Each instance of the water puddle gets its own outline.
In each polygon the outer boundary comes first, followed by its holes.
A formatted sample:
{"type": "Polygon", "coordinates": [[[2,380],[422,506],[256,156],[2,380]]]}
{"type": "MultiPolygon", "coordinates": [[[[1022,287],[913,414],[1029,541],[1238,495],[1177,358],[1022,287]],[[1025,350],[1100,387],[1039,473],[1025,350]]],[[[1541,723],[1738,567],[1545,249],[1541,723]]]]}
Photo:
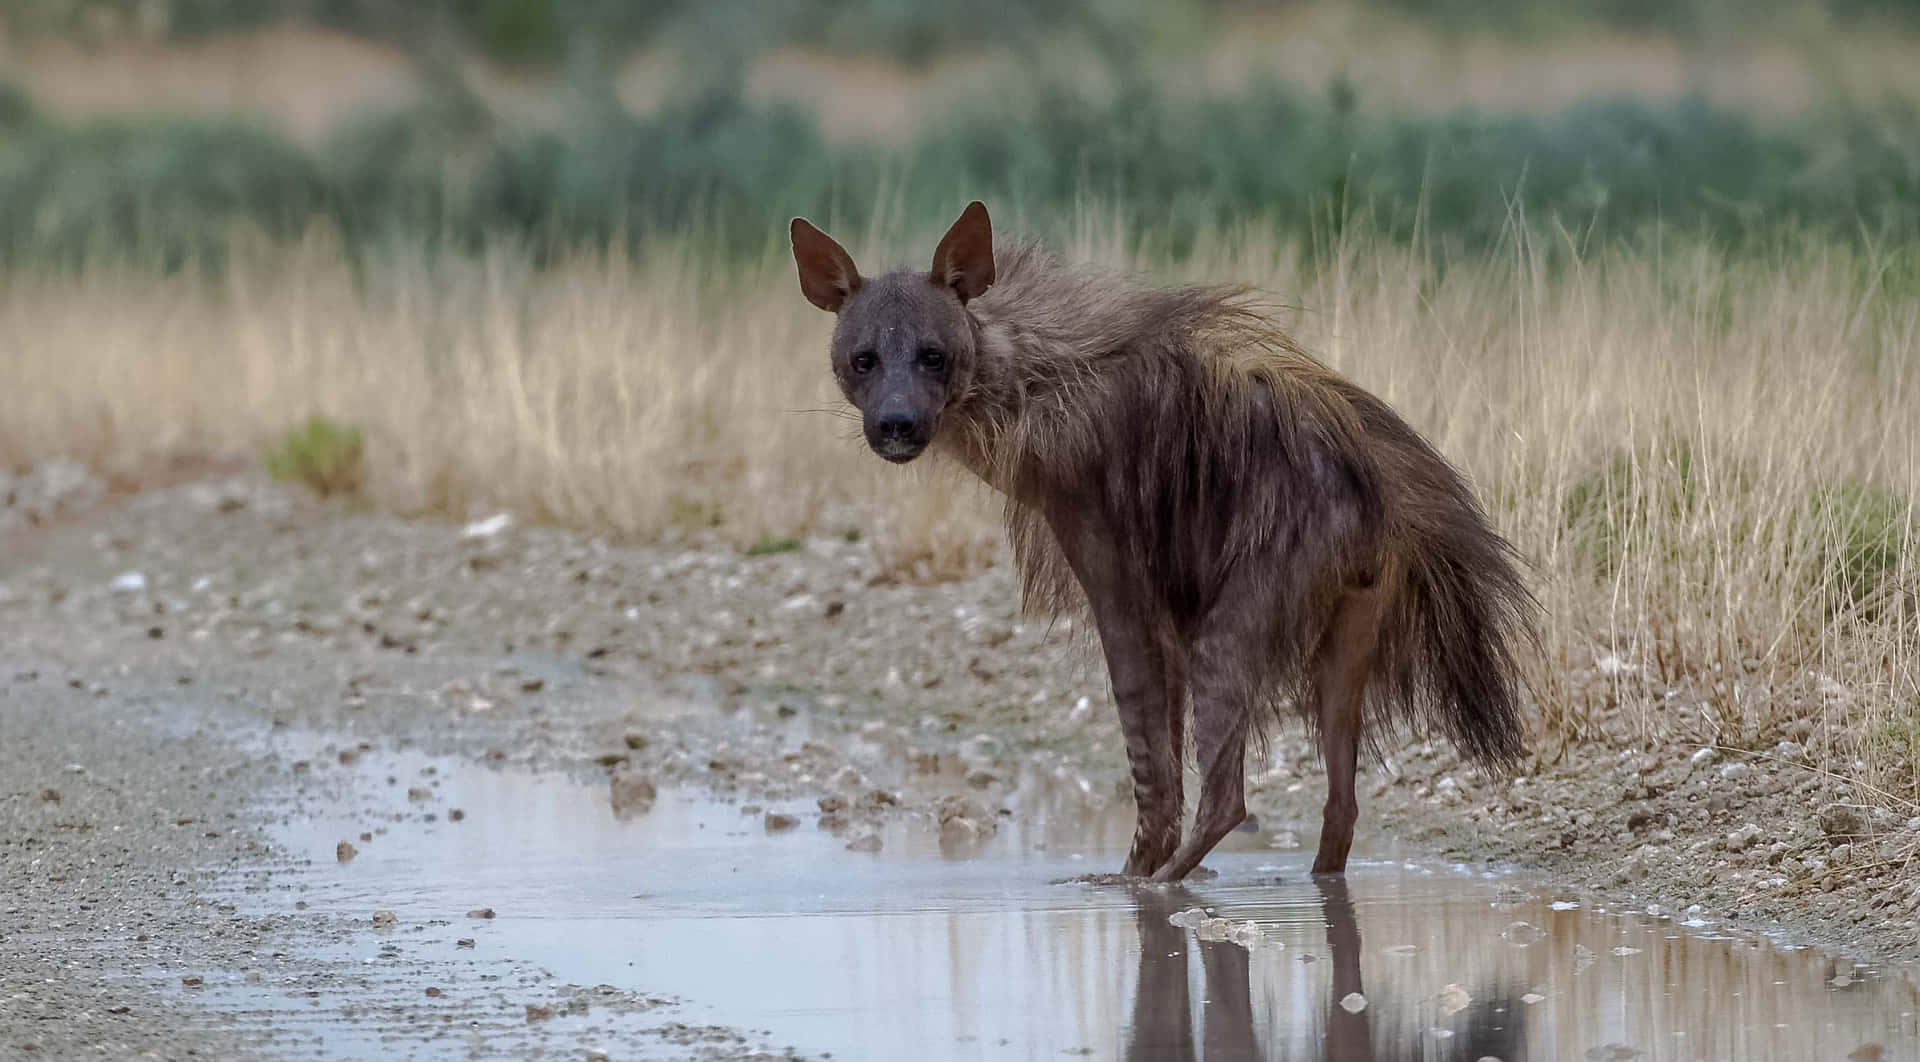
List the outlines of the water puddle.
{"type": "MultiPolygon", "coordinates": [[[[861,1059],[1095,1058],[1220,1059],[1852,1059],[1914,1058],[1920,1000],[1906,977],[1724,931],[1688,914],[1613,909],[1535,887],[1524,878],[1374,857],[1357,862],[1343,882],[1309,878],[1310,850],[1276,849],[1267,833],[1238,833],[1206,864],[1219,876],[1172,890],[1052,883],[1119,866],[1132,826],[1124,808],[1092,814],[1067,802],[1000,817],[990,838],[957,845],[928,820],[888,821],[877,853],[847,850],[848,835],[817,828],[812,804],[767,807],[799,818],[798,827],[768,832],[760,812],[668,791],[643,814],[615,815],[606,784],[426,758],[367,753],[328,812],[287,818],[276,840],[312,862],[295,874],[307,909],[357,917],[390,910],[403,930],[396,945],[369,931],[334,946],[373,965],[383,947],[459,957],[468,980],[490,978],[504,1008],[515,972],[538,968],[571,985],[603,985],[678,1001],[674,1021],[744,1029],[809,1056],[861,1059]],[[336,859],[342,839],[358,850],[349,862],[336,859]]],[[[250,902],[285,910],[288,895],[255,891],[250,902]]],[[[465,1055],[457,1036],[445,1042],[449,1057],[465,1055]]]]}

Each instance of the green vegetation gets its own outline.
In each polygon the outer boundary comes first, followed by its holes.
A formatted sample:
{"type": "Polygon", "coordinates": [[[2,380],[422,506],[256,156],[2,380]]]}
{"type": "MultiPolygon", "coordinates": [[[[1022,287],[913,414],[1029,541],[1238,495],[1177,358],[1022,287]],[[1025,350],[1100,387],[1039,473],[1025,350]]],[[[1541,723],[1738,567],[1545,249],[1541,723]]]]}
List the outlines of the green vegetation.
{"type": "Polygon", "coordinates": [[[1551,236],[1547,248],[1663,232],[1704,233],[1733,246],[1795,228],[1887,242],[1920,237],[1920,111],[1910,106],[1852,110],[1776,132],[1698,101],[1663,108],[1623,103],[1585,105],[1551,118],[1375,115],[1343,89],[1315,99],[1269,84],[1229,98],[1182,101],[1127,92],[1104,104],[1060,92],[1020,114],[954,119],[899,147],[829,144],[801,111],[752,106],[735,92],[708,93],[640,119],[613,111],[568,130],[510,128],[471,99],[455,99],[355,127],[312,155],[254,126],[193,121],[69,125],[36,118],[17,94],[0,93],[0,254],[7,262],[68,261],[109,250],[165,264],[212,253],[242,227],[285,239],[314,224],[338,230],[355,250],[395,239],[460,250],[507,238],[544,250],[639,243],[664,230],[753,257],[778,242],[788,216],[807,213],[856,238],[879,200],[914,218],[943,217],[968,198],[983,197],[1029,223],[1059,224],[1089,199],[1121,205],[1115,219],[1183,251],[1197,232],[1222,228],[1325,235],[1354,220],[1393,240],[1425,239],[1440,250],[1491,248],[1518,223],[1551,236]]]}
{"type": "Polygon", "coordinates": [[[1877,612],[1890,604],[1903,553],[1920,546],[1912,519],[1915,508],[1907,499],[1891,492],[1857,484],[1847,484],[1817,491],[1807,513],[1820,557],[1822,582],[1836,598],[1835,608],[1863,608],[1877,612]]]}
{"type": "Polygon", "coordinates": [[[802,546],[801,540],[796,537],[765,538],[748,546],[744,552],[748,557],[758,557],[798,551],[802,546]]]}
{"type": "MultiPolygon", "coordinates": [[[[1029,39],[1036,33],[1073,32],[1102,38],[1141,37],[1176,29],[1210,27],[1236,11],[1263,8],[1251,0],[1192,0],[1161,4],[1144,0],[979,0],[966,4],[887,0],[409,0],[12,0],[0,8],[0,24],[15,33],[85,38],[128,32],[185,39],[297,20],[413,47],[430,38],[448,41],[512,64],[551,64],[564,58],[573,39],[621,47],[664,40],[709,43],[719,36],[748,49],[771,38],[815,45],[846,54],[883,54],[917,62],[949,49],[1029,39]]],[[[1519,37],[1596,28],[1689,35],[1783,30],[1837,23],[1920,21],[1920,4],[1910,0],[1790,0],[1762,5],[1733,5],[1707,0],[1370,0],[1370,6],[1453,31],[1487,32],[1519,37]]]]}
{"type": "MultiPolygon", "coordinates": [[[[1635,565],[1671,566],[1690,548],[1698,549],[1698,528],[1718,520],[1731,522],[1718,532],[1726,537],[1715,548],[1754,549],[1759,522],[1752,513],[1730,518],[1726,514],[1737,510],[1731,499],[1750,497],[1759,479],[1723,459],[1713,484],[1707,483],[1691,444],[1681,438],[1635,452],[1617,451],[1601,467],[1568,483],[1561,504],[1562,521],[1575,559],[1603,580],[1635,565]]],[[[1920,542],[1913,522],[1914,504],[1898,493],[1868,485],[1847,482],[1814,488],[1804,508],[1772,515],[1769,533],[1780,535],[1807,561],[1797,567],[1809,588],[1820,592],[1828,616],[1848,610],[1875,617],[1899,599],[1902,556],[1920,542]]]]}
{"type": "Polygon", "coordinates": [[[267,472],[277,480],[304,484],[322,496],[353,496],[359,494],[365,483],[365,466],[362,434],[359,428],[341,424],[323,416],[313,415],[302,425],[288,430],[277,447],[266,456],[267,472]]]}

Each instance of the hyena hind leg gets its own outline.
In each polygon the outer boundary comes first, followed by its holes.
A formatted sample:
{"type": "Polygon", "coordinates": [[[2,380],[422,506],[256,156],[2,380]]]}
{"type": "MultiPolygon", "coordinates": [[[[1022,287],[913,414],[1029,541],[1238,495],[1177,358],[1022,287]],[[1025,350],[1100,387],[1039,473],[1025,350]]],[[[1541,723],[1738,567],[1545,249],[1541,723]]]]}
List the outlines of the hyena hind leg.
{"type": "Polygon", "coordinates": [[[1313,664],[1318,727],[1328,786],[1320,843],[1312,871],[1316,874],[1344,873],[1359,812],[1355,790],[1358,752],[1363,734],[1365,690],[1377,657],[1380,624],[1383,616],[1384,591],[1377,586],[1347,592],[1338,605],[1332,623],[1313,664]]]}

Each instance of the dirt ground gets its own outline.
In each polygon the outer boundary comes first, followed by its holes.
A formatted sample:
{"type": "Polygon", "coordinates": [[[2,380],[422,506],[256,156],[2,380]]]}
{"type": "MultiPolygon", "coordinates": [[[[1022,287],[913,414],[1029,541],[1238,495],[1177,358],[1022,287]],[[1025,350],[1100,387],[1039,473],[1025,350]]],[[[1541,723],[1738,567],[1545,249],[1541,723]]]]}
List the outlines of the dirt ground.
{"type": "MultiPolygon", "coordinates": [[[[1018,812],[1035,776],[1100,807],[1128,802],[1123,753],[1099,666],[1071,625],[1022,622],[1012,575],[1003,565],[941,586],[886,582],[867,543],[825,536],[761,556],[698,546],[628,547],[500,518],[463,525],[370,515],[241,473],[117,493],[80,468],[54,463],[0,483],[0,925],[0,1053],[12,1057],[225,1057],[259,1047],[258,1035],[193,1002],[199,970],[245,970],[248,984],[301,985],[317,997],[365,975],[313,946],[375,929],[287,904],[273,917],[248,916],[218,895],[238,877],[270,890],[286,858],[265,837],[270,818],[329,765],[271,752],[272,735],[289,731],[607,777],[614,797],[682,785],[753,799],[825,798],[820,825],[859,840],[869,819],[1018,812]]],[[[1595,895],[1700,914],[1882,962],[1920,958],[1920,877],[1909,870],[1920,822],[1864,802],[1840,780],[1812,768],[1797,742],[1752,754],[1635,743],[1624,720],[1616,737],[1545,749],[1523,777],[1493,784],[1439,744],[1405,743],[1363,776],[1361,833],[1386,832],[1447,860],[1518,864],[1595,895]]],[[[508,1057],[578,1057],[579,1046],[520,1008],[566,1007],[596,988],[555,983],[535,973],[461,1004],[446,1033],[508,1057]]],[[[1322,793],[1314,753],[1294,727],[1249,762],[1253,813],[1312,848],[1322,793]]],[[[705,1058],[786,1057],[745,1031],[675,1026],[668,1000],[598,998],[603,1012],[657,1017],[602,1030],[615,1043],[695,1045],[705,1058]]]]}

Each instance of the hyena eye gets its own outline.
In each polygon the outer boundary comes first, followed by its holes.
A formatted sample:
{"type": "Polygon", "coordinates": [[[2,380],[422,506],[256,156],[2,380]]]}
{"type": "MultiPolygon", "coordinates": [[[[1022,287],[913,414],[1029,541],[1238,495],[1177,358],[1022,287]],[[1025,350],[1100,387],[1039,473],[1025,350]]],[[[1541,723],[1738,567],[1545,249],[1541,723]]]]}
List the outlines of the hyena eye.
{"type": "Polygon", "coordinates": [[[929,371],[938,371],[946,365],[946,355],[941,349],[929,347],[920,349],[916,358],[921,367],[929,371]]]}
{"type": "Polygon", "coordinates": [[[853,355],[850,361],[850,367],[854,373],[864,375],[872,371],[877,365],[877,355],[871,351],[859,351],[853,355]]]}

